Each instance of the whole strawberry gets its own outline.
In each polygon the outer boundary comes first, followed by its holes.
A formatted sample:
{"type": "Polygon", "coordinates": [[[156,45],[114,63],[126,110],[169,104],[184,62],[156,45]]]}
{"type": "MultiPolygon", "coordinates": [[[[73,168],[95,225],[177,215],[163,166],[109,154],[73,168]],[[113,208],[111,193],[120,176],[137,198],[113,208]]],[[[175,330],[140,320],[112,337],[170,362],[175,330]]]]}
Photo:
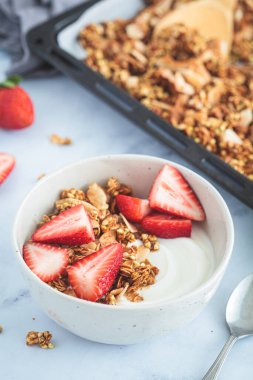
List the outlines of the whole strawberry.
{"type": "Polygon", "coordinates": [[[0,84],[0,127],[5,129],[9,129],[16,130],[25,128],[29,126],[33,123],[34,119],[34,110],[32,102],[29,96],[24,89],[22,89],[19,85],[21,78],[18,76],[12,76],[4,82],[0,84]]]}

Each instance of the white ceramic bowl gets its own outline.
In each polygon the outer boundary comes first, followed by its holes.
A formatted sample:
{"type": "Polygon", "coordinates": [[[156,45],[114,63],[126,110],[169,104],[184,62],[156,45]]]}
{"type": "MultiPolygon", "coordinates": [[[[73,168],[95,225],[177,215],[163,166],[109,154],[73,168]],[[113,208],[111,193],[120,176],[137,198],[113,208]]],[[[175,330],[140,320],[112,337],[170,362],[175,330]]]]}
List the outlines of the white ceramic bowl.
{"type": "Polygon", "coordinates": [[[196,192],[206,211],[207,219],[205,226],[213,245],[216,257],[216,268],[212,276],[196,290],[182,297],[167,301],[158,301],[150,305],[139,303],[130,306],[112,306],[89,302],[60,293],[41,281],[28,267],[23,260],[21,252],[24,242],[30,237],[42,215],[48,212],[62,189],[73,187],[81,188],[95,181],[103,183],[111,176],[116,176],[123,182],[133,187],[135,195],[141,197],[147,197],[150,186],[159,170],[168,161],[151,156],[129,155],[116,155],[86,159],[66,167],[46,177],[37,184],[27,196],[23,202],[17,214],[14,227],[14,242],[16,258],[33,297],[50,318],[66,329],[84,338],[94,341],[111,344],[129,344],[139,342],[154,336],[162,335],[190,321],[197,316],[213,295],[217,288],[223,276],[231,255],[234,237],[233,224],[229,211],[223,199],[214,187],[200,176],[185,167],[172,163],[180,170],[196,192]]]}

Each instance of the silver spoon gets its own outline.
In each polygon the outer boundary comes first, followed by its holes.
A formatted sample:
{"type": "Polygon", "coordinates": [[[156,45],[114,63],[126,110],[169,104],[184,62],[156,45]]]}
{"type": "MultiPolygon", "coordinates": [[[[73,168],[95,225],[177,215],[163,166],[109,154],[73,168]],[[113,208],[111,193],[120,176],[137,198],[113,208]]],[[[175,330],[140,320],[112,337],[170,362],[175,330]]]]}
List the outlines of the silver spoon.
{"type": "Polygon", "coordinates": [[[230,330],[231,334],[223,348],[215,361],[206,374],[202,380],[213,380],[217,379],[220,370],[230,350],[234,344],[238,339],[253,335],[253,273],[241,281],[235,289],[229,299],[226,310],[226,320],[230,330]]]}

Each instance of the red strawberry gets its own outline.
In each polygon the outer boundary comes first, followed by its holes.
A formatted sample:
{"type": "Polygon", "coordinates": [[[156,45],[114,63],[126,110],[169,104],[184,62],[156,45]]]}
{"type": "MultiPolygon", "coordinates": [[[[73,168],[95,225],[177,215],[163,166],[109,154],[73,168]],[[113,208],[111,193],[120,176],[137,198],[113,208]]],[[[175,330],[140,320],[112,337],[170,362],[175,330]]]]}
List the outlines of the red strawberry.
{"type": "Polygon", "coordinates": [[[8,176],[13,169],[15,164],[15,159],[12,155],[5,153],[0,153],[0,184],[2,184],[8,176]]]}
{"type": "Polygon", "coordinates": [[[79,245],[83,244],[88,243],[95,240],[94,234],[90,219],[83,205],[80,204],[62,212],[50,221],[42,225],[32,236],[33,241],[48,243],[53,243],[66,245],[71,246],[79,245]]]}
{"type": "Polygon", "coordinates": [[[154,214],[148,216],[144,218],[141,224],[144,230],[159,237],[164,238],[190,237],[191,235],[192,224],[190,220],[182,219],[176,219],[172,216],[161,214],[154,214]]]}
{"type": "Polygon", "coordinates": [[[27,242],[23,248],[23,258],[27,265],[41,280],[45,282],[49,282],[54,280],[58,278],[65,270],[68,264],[68,260],[69,256],[68,253],[68,249],[44,244],[31,242],[27,242]]]}
{"type": "Polygon", "coordinates": [[[116,198],[117,205],[120,211],[129,221],[133,222],[140,223],[143,218],[150,213],[151,209],[150,209],[148,200],[141,199],[129,196],[123,195],[117,195],[116,198]]]}
{"type": "Polygon", "coordinates": [[[34,111],[32,102],[29,96],[25,90],[18,86],[18,84],[21,78],[16,76],[13,76],[0,85],[0,127],[7,129],[21,129],[25,128],[29,126],[33,123],[34,119],[34,111]]]}
{"type": "Polygon", "coordinates": [[[101,298],[105,294],[106,294],[112,285],[117,274],[123,257],[123,249],[120,243],[116,243],[107,246],[92,254],[78,261],[70,267],[68,267],[67,271],[70,284],[79,298],[95,302],[101,298]]]}
{"type": "Polygon", "coordinates": [[[205,220],[205,213],[196,195],[188,183],[179,171],[174,167],[166,163],[158,174],[154,182],[151,190],[149,196],[150,207],[157,210],[170,213],[175,215],[193,220],[200,221],[205,220]]]}

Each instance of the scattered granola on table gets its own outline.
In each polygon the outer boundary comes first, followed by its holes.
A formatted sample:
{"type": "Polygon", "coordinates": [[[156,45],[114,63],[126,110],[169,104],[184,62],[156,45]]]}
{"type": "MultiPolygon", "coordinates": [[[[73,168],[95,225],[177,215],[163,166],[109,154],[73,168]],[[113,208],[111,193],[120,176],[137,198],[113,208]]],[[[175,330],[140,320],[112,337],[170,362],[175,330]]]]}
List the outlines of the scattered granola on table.
{"type": "Polygon", "coordinates": [[[26,344],[29,345],[39,345],[41,348],[46,349],[53,349],[54,347],[55,346],[51,343],[52,335],[49,331],[39,332],[34,331],[30,331],[27,333],[26,340],[26,344]]]}
{"type": "Polygon", "coordinates": [[[70,145],[72,144],[72,140],[68,137],[62,137],[57,134],[53,134],[50,136],[50,140],[53,144],[60,145],[70,145]]]}
{"type": "Polygon", "coordinates": [[[86,64],[129,93],[147,107],[185,134],[217,155],[236,170],[253,180],[253,72],[252,68],[253,58],[253,2],[249,0],[238,0],[234,12],[234,35],[229,62],[224,54],[223,46],[220,40],[206,40],[197,31],[180,24],[173,25],[156,36],[152,34],[155,26],[166,12],[188,2],[188,0],[150,0],[147,7],[130,20],[117,20],[86,26],[79,34],[80,44],[87,52],[86,64]]]}

